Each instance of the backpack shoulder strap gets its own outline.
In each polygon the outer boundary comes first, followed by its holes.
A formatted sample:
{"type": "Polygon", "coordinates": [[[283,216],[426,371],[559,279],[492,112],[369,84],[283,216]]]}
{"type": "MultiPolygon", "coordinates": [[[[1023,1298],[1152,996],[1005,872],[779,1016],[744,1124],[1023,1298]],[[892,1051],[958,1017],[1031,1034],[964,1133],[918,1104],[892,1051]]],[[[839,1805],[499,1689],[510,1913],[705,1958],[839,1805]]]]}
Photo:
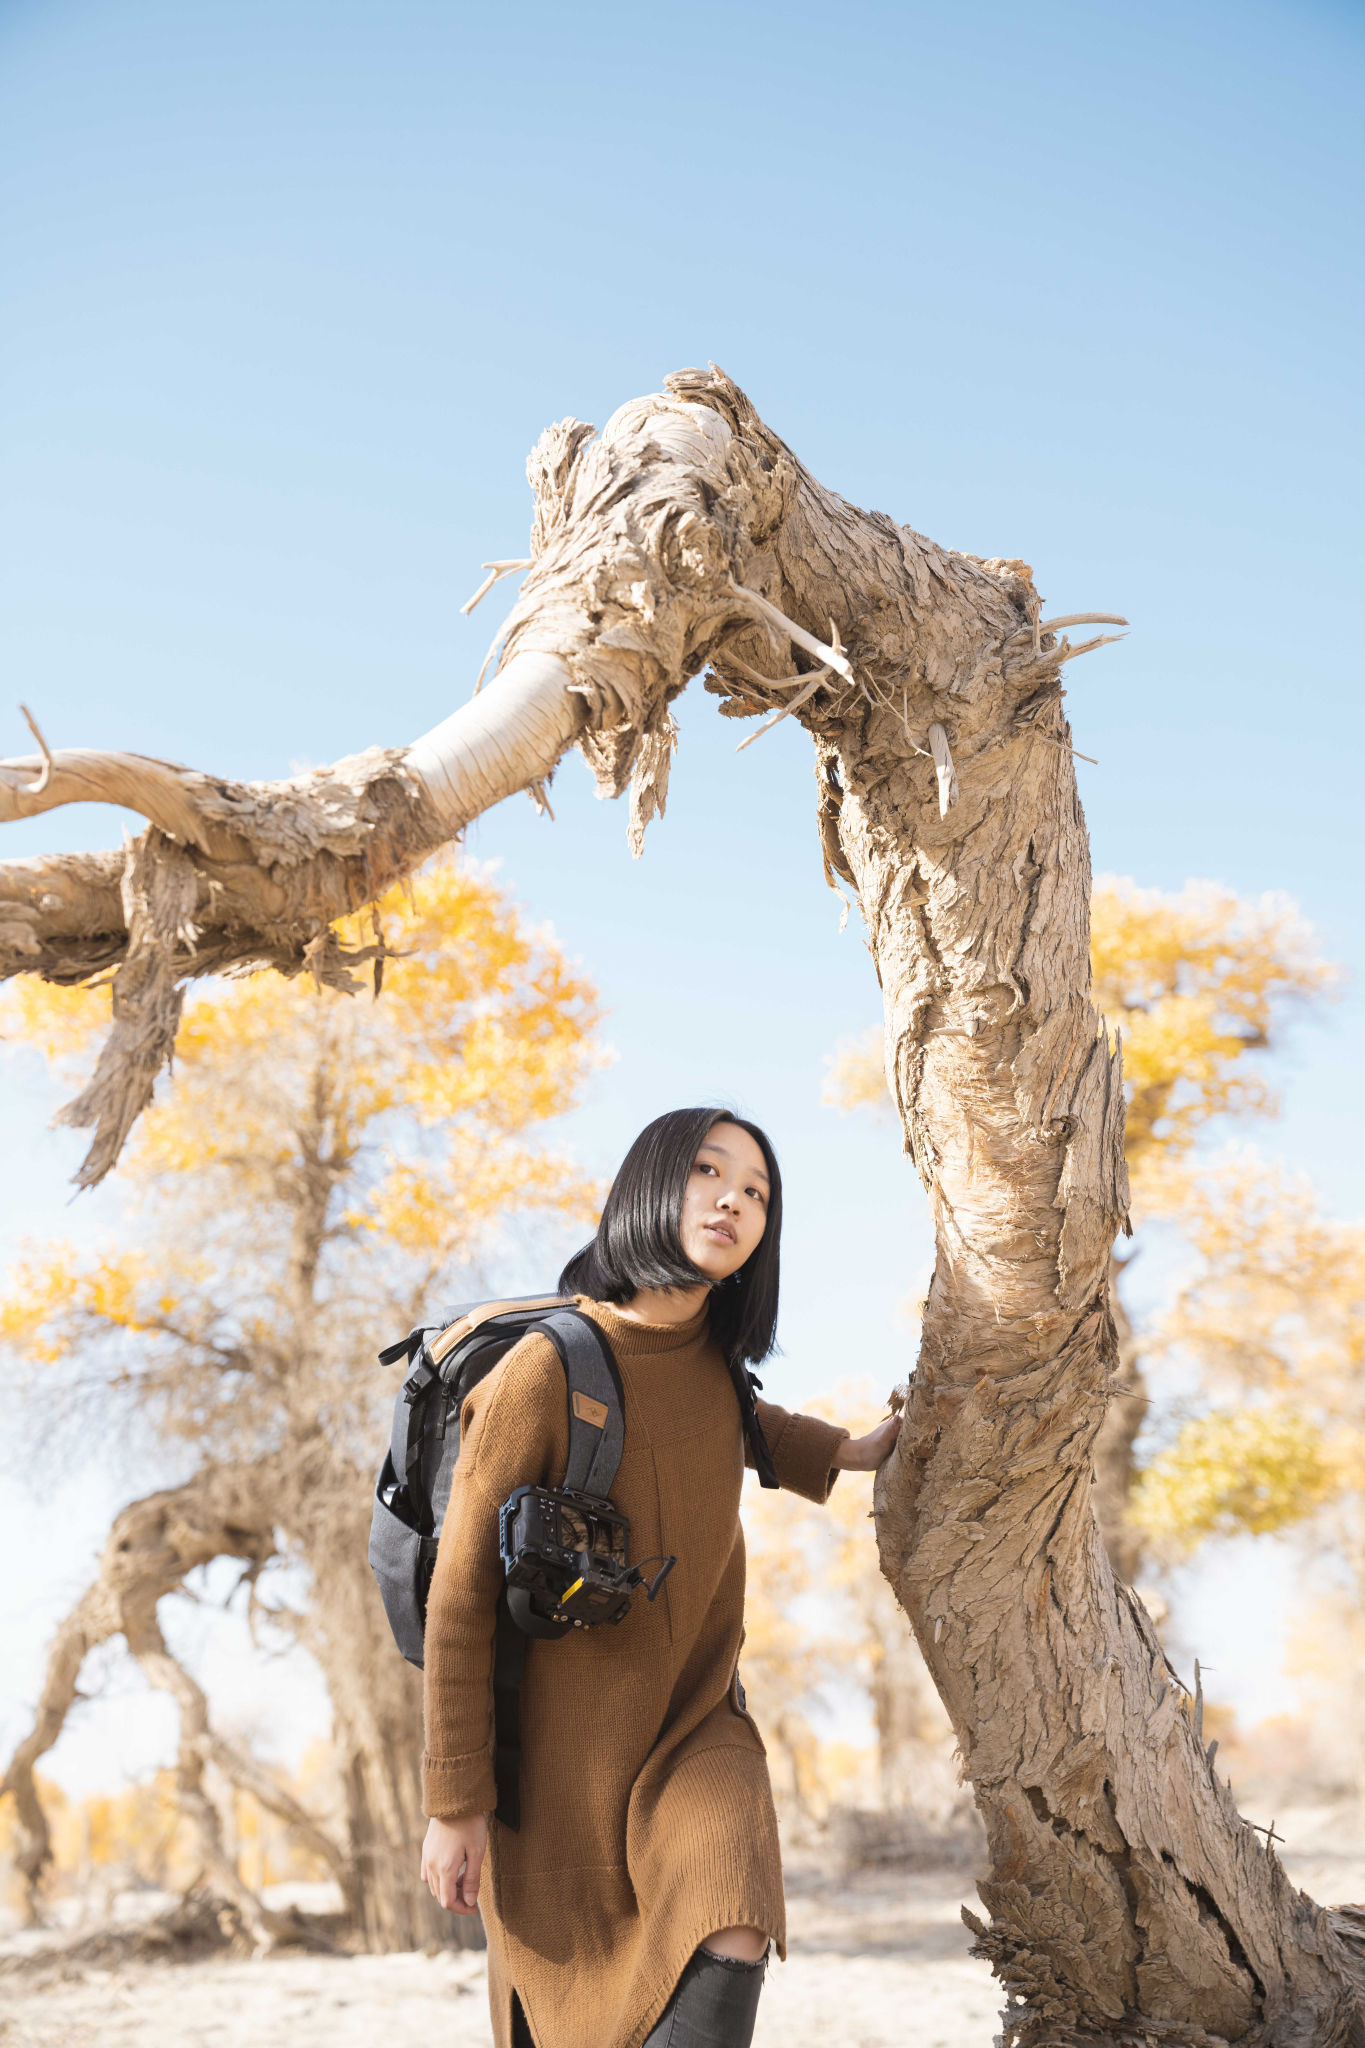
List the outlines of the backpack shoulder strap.
{"type": "MultiPolygon", "coordinates": [[[[563,1488],[605,1498],[613,1485],[624,1442],[624,1395],[616,1360],[601,1326],[582,1311],[566,1304],[528,1320],[528,1327],[538,1329],[553,1341],[564,1365],[569,1387],[569,1454],[563,1488]]],[[[780,1483],[757,1411],[755,1393],[761,1383],[739,1363],[731,1363],[729,1370],[740,1408],[742,1426],[761,1488],[776,1489],[780,1483]]]]}
{"type": "Polygon", "coordinates": [[[541,1295],[491,1301],[460,1310],[457,1316],[451,1317],[430,1341],[429,1348],[433,1362],[438,1365],[461,1343],[483,1325],[494,1322],[515,1321],[517,1317],[560,1305],[564,1297],[557,1295],[541,1295]]]}
{"type": "Polygon", "coordinates": [[[415,1326],[406,1337],[386,1347],[378,1353],[379,1363],[388,1366],[404,1358],[411,1364],[425,1347],[433,1364],[438,1366],[447,1355],[482,1323],[518,1310],[538,1310],[563,1302],[561,1295],[537,1295],[455,1305],[438,1313],[435,1318],[415,1326]]]}
{"type": "Polygon", "coordinates": [[[743,1427],[749,1445],[754,1467],[762,1489],[777,1489],[780,1485],[769,1446],[758,1415],[755,1396],[763,1384],[740,1363],[732,1363],[729,1368],[740,1408],[743,1427]]]}
{"type": "Polygon", "coordinates": [[[559,1306],[535,1318],[532,1327],[550,1339],[563,1362],[568,1388],[569,1451],[562,1486],[566,1490],[604,1499],[610,1495],[624,1446],[624,1393],[617,1363],[605,1334],[593,1319],[572,1306],[559,1306]]]}

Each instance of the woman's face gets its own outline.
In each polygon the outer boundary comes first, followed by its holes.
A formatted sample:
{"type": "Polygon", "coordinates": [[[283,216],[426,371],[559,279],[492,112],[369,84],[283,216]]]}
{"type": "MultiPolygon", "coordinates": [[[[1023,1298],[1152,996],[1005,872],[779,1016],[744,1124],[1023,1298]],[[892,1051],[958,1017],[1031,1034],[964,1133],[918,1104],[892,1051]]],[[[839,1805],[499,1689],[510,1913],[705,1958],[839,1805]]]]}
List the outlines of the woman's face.
{"type": "Polygon", "coordinates": [[[770,1187],[763,1152],[749,1132],[724,1120],[714,1125],[698,1149],[684,1193],[680,1231],[683,1248],[688,1258],[712,1283],[724,1280],[741,1267],[761,1240],[766,1226],[770,1187]]]}

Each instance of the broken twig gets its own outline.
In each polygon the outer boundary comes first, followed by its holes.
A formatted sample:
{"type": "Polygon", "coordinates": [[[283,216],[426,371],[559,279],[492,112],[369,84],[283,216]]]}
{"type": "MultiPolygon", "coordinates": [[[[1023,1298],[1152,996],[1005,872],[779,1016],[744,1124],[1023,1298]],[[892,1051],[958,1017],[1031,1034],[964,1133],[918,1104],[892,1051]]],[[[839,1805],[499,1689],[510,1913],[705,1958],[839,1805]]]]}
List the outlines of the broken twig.
{"type": "Polygon", "coordinates": [[[928,735],[934,760],[938,785],[940,817],[946,816],[947,809],[957,800],[959,792],[957,776],[945,729],[940,723],[930,724],[928,735]]]}
{"type": "Polygon", "coordinates": [[[1036,622],[1037,634],[1054,633],[1073,626],[1088,624],[1106,624],[1128,626],[1130,622],[1120,615],[1097,613],[1073,614],[1036,622]]]}
{"type": "Polygon", "coordinates": [[[1098,636],[1072,647],[1063,642],[1063,651],[1050,658],[1060,663],[1064,663],[1105,645],[1114,643],[1129,636],[1125,633],[1098,636]]]}
{"type": "Polygon", "coordinates": [[[480,694],[486,673],[509,629],[516,614],[515,605],[502,623],[492,639],[477,676],[473,696],[480,694]]]}
{"type": "Polygon", "coordinates": [[[21,703],[19,708],[39,748],[42,760],[42,767],[38,779],[27,786],[27,793],[35,795],[43,793],[50,784],[53,771],[53,756],[42,732],[29,708],[21,703]]]}
{"type": "Polygon", "coordinates": [[[762,725],[738,744],[736,752],[742,751],[801,706],[813,693],[818,686],[829,677],[831,670],[826,665],[803,679],[805,687],[762,725]]]}
{"type": "MultiPolygon", "coordinates": [[[[724,664],[736,669],[747,679],[767,689],[784,689],[810,683],[812,671],[800,672],[789,676],[774,678],[765,676],[728,650],[723,655],[724,664]]],[[[830,673],[827,666],[823,673],[830,673]]]]}
{"type": "Polygon", "coordinates": [[[1081,752],[1059,737],[1041,730],[1035,726],[1027,728],[1033,736],[1044,740],[1093,765],[1100,765],[1096,759],[1081,752]]]}
{"type": "Polygon", "coordinates": [[[808,633],[768,600],[746,586],[735,584],[734,588],[743,601],[752,605],[768,622],[781,630],[792,642],[835,670],[851,683],[855,681],[853,669],[841,647],[837,630],[831,620],[832,645],[823,643],[815,636],[808,633]]]}
{"type": "Polygon", "coordinates": [[[503,559],[481,563],[482,568],[489,572],[474,594],[460,608],[461,613],[468,617],[488,592],[502,577],[532,567],[532,558],[503,559]]]}

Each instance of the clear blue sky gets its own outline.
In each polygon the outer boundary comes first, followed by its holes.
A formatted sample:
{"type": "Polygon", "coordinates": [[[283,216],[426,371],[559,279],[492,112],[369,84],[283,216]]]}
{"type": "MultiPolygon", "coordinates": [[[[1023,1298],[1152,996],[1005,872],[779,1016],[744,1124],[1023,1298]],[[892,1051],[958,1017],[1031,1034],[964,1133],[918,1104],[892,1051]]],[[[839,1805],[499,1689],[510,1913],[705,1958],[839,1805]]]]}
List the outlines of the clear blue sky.
{"type": "MultiPolygon", "coordinates": [[[[415,736],[464,699],[499,613],[458,616],[484,557],[521,552],[530,510],[522,463],[541,427],[567,412],[596,421],[679,365],[718,360],[827,484],[961,549],[1028,558],[1052,608],[1125,611],[1133,636],[1076,667],[1069,697],[1097,866],[1166,887],[1199,875],[1296,896],[1340,959],[1362,962],[1359,653],[1363,14],[1343,4],[1125,4],[553,6],[226,0],[0,0],[0,751],[28,751],[16,701],[31,703],[54,743],[124,746],[247,777],[415,736]]],[[[808,744],[786,726],[743,755],[700,693],[685,705],[671,811],[634,867],[619,807],[599,806],[577,761],[561,771],[553,827],[520,802],[501,807],[469,839],[600,979],[618,1062],[570,1133],[585,1158],[605,1169],[643,1117],[672,1102],[720,1093],[771,1123],[791,1179],[791,1277],[775,1388],[798,1396],[847,1372],[903,1373],[908,1339],[895,1314],[929,1255],[920,1199],[892,1135],[819,1108],[824,1053],[877,1015],[869,960],[819,880],[808,744]]],[[[1286,1062],[1287,1116],[1265,1142],[1310,1169],[1341,1212],[1365,1211],[1360,1004],[1348,999],[1286,1062]]],[[[54,1100],[32,1062],[0,1066],[7,1233],[105,1229],[117,1195],[63,1207],[78,1141],[43,1129],[54,1100]]],[[[43,1511],[0,1493],[0,1526],[32,1525],[41,1555],[0,1627],[29,1677],[55,1601],[80,1584],[103,1503],[95,1482],[43,1511]]],[[[87,808],[4,829],[4,852],[112,844],[124,820],[87,808]]]]}

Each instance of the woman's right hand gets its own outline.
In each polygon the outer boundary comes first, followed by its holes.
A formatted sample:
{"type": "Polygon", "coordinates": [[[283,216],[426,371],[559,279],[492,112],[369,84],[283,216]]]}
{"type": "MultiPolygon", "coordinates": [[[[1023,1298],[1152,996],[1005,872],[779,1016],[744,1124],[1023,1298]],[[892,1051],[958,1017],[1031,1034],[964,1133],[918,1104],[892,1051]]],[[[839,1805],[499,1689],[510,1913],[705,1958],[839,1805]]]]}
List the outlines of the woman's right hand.
{"type": "Polygon", "coordinates": [[[488,1829],[486,1815],[478,1813],[447,1820],[431,1818],[422,1850],[421,1877],[441,1907],[464,1916],[476,1911],[481,1870],[487,1846],[488,1829]]]}

